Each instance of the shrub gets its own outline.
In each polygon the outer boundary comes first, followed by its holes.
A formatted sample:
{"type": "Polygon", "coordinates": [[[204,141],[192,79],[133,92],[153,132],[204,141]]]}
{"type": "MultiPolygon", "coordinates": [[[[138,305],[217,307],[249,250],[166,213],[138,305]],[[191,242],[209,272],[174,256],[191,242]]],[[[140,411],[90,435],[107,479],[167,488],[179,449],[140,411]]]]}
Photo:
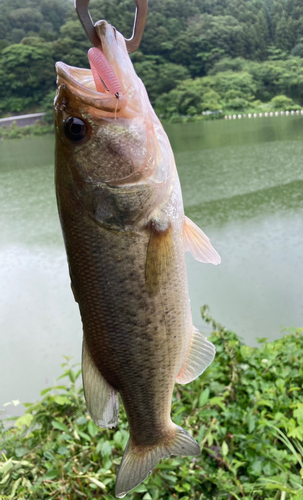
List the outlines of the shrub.
{"type": "Polygon", "coordinates": [[[298,43],[291,51],[292,56],[296,57],[300,57],[303,58],[303,43],[298,43]]]}
{"type": "Polygon", "coordinates": [[[292,109],[293,101],[289,98],[284,95],[277,95],[277,96],[273,98],[270,102],[270,103],[274,109],[280,109],[285,110],[292,109]]]}
{"type": "Polygon", "coordinates": [[[54,130],[52,125],[47,124],[39,122],[35,124],[22,127],[18,126],[15,121],[8,127],[0,127],[0,136],[4,139],[18,139],[27,136],[38,136],[47,134],[53,132],[54,130]]]}
{"type": "MultiPolygon", "coordinates": [[[[302,330],[293,329],[291,334],[273,342],[260,339],[260,349],[245,346],[235,333],[227,330],[212,319],[205,306],[202,310],[203,318],[214,326],[210,339],[216,346],[217,354],[214,362],[202,376],[188,385],[175,387],[172,405],[173,421],[190,431],[202,448],[202,455],[194,458],[175,457],[160,462],[149,478],[126,497],[130,500],[176,500],[233,499],[264,500],[282,497],[287,493],[287,500],[301,500],[303,491],[302,479],[303,455],[303,399],[302,390],[303,374],[300,360],[303,344],[302,330]]],[[[70,382],[45,389],[41,394],[42,399],[34,404],[26,404],[26,413],[17,419],[11,428],[7,420],[1,428],[2,440],[0,447],[3,451],[0,467],[0,499],[28,500],[33,498],[43,500],[50,498],[76,500],[100,498],[107,500],[114,500],[113,491],[116,473],[129,435],[125,412],[121,410],[117,429],[109,430],[99,429],[86,414],[82,388],[76,384],[81,371],[69,366],[68,359],[63,365],[65,370],[60,379],[66,377],[70,382]]]]}
{"type": "Polygon", "coordinates": [[[53,116],[54,100],[56,93],[56,91],[52,90],[45,96],[41,104],[41,108],[44,113],[45,113],[44,117],[44,121],[49,124],[53,124],[53,116]]]}
{"type": "Polygon", "coordinates": [[[216,92],[214,90],[210,90],[203,95],[202,100],[201,109],[204,111],[208,110],[211,111],[215,111],[220,110],[222,106],[220,104],[220,95],[216,92]]]}

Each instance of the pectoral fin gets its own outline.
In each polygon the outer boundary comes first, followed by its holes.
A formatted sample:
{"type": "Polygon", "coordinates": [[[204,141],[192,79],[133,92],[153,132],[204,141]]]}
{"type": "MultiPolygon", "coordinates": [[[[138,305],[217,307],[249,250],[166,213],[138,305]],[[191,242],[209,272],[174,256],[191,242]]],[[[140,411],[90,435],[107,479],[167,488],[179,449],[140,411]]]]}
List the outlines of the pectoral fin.
{"type": "Polygon", "coordinates": [[[193,256],[196,260],[205,263],[211,263],[215,265],[219,264],[221,262],[221,258],[216,251],[212,246],[209,239],[201,229],[187,217],[185,215],[184,222],[184,234],[183,232],[184,240],[184,245],[185,251],[189,251],[193,256]]]}
{"type": "Polygon", "coordinates": [[[182,384],[186,384],[192,381],[201,375],[205,370],[209,366],[213,360],[215,355],[215,349],[214,345],[205,338],[197,328],[193,327],[191,342],[188,352],[187,357],[176,379],[178,383],[182,384]]]}
{"type": "Polygon", "coordinates": [[[162,280],[166,278],[173,260],[173,248],[172,231],[170,226],[162,227],[155,222],[151,222],[150,227],[150,237],[147,250],[145,273],[146,286],[150,294],[154,295],[159,291],[162,280]]]}
{"type": "Polygon", "coordinates": [[[82,363],[82,372],[84,393],[89,413],[93,421],[100,427],[111,428],[116,426],[119,412],[119,402],[117,393],[113,387],[106,381],[97,368],[89,352],[89,351],[84,338],[83,340],[82,363]]]}

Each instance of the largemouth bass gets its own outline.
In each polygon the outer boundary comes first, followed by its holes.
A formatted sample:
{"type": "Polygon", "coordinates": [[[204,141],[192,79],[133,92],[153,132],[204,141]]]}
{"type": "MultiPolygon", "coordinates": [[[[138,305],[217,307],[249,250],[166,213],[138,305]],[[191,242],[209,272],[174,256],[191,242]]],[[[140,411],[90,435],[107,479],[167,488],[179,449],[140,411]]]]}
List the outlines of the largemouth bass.
{"type": "Polygon", "coordinates": [[[68,259],[72,290],[79,305],[83,326],[82,377],[88,410],[95,423],[103,428],[116,426],[119,411],[118,392],[122,398],[130,428],[130,438],[125,450],[117,478],[115,493],[120,498],[143,481],[161,459],[174,455],[200,455],[199,445],[186,431],[172,422],[170,415],[172,394],[175,382],[186,384],[200,375],[212,361],[215,353],[214,346],[193,326],[188,290],[184,251],[190,251],[197,260],[217,264],[221,261],[204,233],[184,215],[181,189],[172,151],[167,137],[149,101],[144,85],[137,76],[127,52],[123,36],[103,20],[95,26],[102,45],[102,57],[95,52],[90,57],[93,71],[68,66],[57,62],[58,89],[55,102],[56,154],[56,188],[59,213],[68,259]]]}

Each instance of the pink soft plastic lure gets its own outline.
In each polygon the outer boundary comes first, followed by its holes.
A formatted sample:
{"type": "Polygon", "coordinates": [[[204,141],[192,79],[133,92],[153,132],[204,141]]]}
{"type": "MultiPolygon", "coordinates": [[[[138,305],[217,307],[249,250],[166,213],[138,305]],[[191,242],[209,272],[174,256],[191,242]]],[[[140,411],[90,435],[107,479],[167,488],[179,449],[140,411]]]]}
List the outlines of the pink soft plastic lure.
{"type": "Polygon", "coordinates": [[[102,93],[106,92],[115,95],[118,99],[122,92],[120,84],[115,74],[102,51],[98,48],[94,47],[88,50],[88,57],[97,91],[102,93]]]}

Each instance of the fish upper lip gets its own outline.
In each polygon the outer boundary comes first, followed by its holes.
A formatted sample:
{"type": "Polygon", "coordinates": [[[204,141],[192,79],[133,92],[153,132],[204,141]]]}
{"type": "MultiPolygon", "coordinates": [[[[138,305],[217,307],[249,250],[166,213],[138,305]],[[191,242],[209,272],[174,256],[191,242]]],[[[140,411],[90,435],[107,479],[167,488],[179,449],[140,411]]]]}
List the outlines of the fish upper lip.
{"type": "Polygon", "coordinates": [[[104,93],[96,90],[94,81],[91,70],[87,69],[70,66],[62,62],[56,62],[57,82],[57,86],[60,87],[60,84],[66,84],[70,89],[72,93],[81,99],[83,103],[98,110],[100,110],[111,113],[116,113],[125,108],[128,99],[123,95],[114,95],[105,91],[104,93]]]}
{"type": "Polygon", "coordinates": [[[61,62],[56,62],[56,68],[58,79],[62,79],[74,88],[83,91],[83,93],[88,95],[91,97],[101,98],[99,97],[101,96],[105,98],[110,96],[107,92],[102,93],[98,92],[95,88],[94,80],[90,69],[81,68],[70,66],[65,63],[61,62]]]}

